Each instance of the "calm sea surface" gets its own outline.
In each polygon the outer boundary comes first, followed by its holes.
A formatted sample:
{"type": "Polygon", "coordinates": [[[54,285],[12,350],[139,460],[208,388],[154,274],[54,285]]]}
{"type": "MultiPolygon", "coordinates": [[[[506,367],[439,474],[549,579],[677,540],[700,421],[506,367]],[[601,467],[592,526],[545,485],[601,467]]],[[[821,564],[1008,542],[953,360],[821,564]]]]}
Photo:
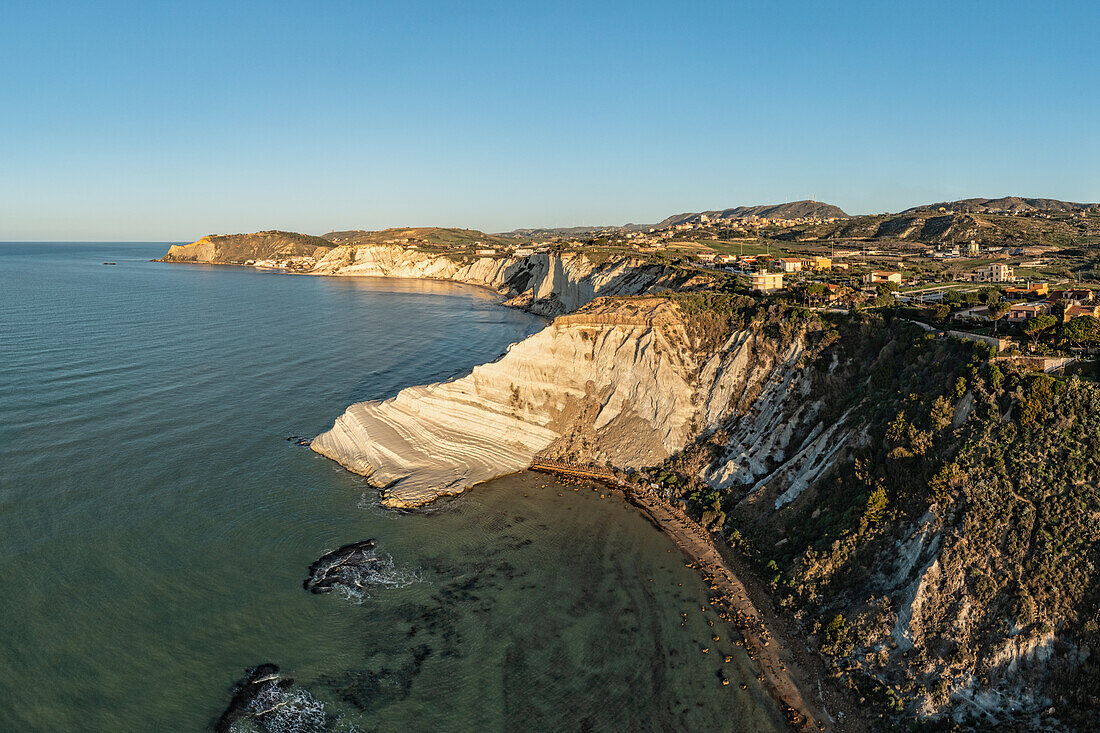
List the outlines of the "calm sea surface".
{"type": "MultiPolygon", "coordinates": [[[[500,479],[423,512],[383,510],[365,481],[285,438],[322,432],[353,401],[391,396],[402,387],[459,376],[542,326],[540,320],[498,305],[485,291],[419,281],[319,278],[237,268],[155,264],[166,244],[0,244],[0,731],[199,731],[211,729],[248,666],[271,662],[296,681],[289,704],[261,730],[779,730],[782,724],[741,653],[705,623],[706,590],[666,539],[622,502],[526,473],[500,479]],[[301,588],[310,563],[326,551],[367,537],[377,539],[381,563],[361,592],[312,595],[301,588]]],[[[234,730],[258,729],[242,720],[234,730]]]]}

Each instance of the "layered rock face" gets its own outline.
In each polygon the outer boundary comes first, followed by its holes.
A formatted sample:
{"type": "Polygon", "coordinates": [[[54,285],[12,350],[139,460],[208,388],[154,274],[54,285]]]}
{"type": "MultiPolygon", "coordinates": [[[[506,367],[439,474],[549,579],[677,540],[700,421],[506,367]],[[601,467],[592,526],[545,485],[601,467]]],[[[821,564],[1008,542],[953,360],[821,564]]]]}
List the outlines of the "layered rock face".
{"type": "Polygon", "coordinates": [[[244,264],[251,260],[305,258],[297,271],[327,276],[368,276],[448,280],[491,288],[501,294],[509,304],[542,315],[553,316],[574,311],[597,297],[641,294],[657,286],[679,284],[678,278],[659,265],[648,265],[636,258],[621,258],[599,265],[580,252],[564,253],[540,252],[520,257],[509,256],[472,258],[459,255],[450,256],[398,245],[374,244],[334,244],[326,239],[286,232],[273,231],[238,235],[209,235],[189,245],[173,245],[161,261],[215,264],[244,264]]]}
{"type": "Polygon", "coordinates": [[[332,429],[313,440],[312,448],[383,488],[383,504],[395,507],[417,506],[461,491],[490,478],[526,468],[539,451],[586,460],[610,461],[617,465],[649,465],[660,461],[687,441],[696,411],[692,378],[697,366],[683,348],[686,335],[672,305],[665,301],[635,301],[636,311],[624,315],[619,308],[596,303],[581,313],[559,318],[546,329],[511,347],[501,360],[475,368],[471,374],[451,382],[408,388],[389,400],[354,404],[336,422],[332,429]]]}
{"type": "Polygon", "coordinates": [[[311,447],[382,488],[385,505],[411,507],[459,493],[481,481],[527,468],[535,456],[635,468],[655,465],[699,437],[723,428],[720,448],[713,448],[699,477],[718,488],[755,483],[750,501],[768,498],[779,508],[827,471],[832,457],[851,435],[843,420],[824,426],[818,414],[820,405],[808,400],[809,368],[799,363],[803,343],[797,339],[780,349],[753,331],[736,331],[717,349],[703,354],[689,334],[676,305],[664,299],[597,300],[577,313],[558,317],[548,328],[510,347],[504,358],[475,368],[470,375],[450,382],[407,388],[391,399],[352,404],[329,431],[315,438],[311,447]]]}
{"type": "Polygon", "coordinates": [[[639,294],[669,278],[663,267],[646,265],[640,260],[625,257],[599,266],[581,253],[536,253],[522,257],[484,257],[462,264],[448,256],[409,249],[399,246],[372,245],[368,246],[340,246],[327,253],[313,268],[312,274],[344,276],[368,276],[441,279],[493,288],[509,299],[508,303],[542,315],[557,315],[575,310],[597,297],[639,294]]]}

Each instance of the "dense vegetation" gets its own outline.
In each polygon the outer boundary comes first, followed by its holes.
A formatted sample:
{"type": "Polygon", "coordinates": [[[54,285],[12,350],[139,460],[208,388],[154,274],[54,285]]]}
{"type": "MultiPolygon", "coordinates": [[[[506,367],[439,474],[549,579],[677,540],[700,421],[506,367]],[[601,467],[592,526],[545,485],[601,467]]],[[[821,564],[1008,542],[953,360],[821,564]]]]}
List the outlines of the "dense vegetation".
{"type": "Polygon", "coordinates": [[[824,315],[773,300],[769,303],[734,294],[674,294],[689,323],[712,349],[731,328],[755,330],[777,346],[802,338],[808,346],[803,359],[815,399],[822,399],[821,424],[830,425],[844,415],[860,429],[824,477],[784,510],[747,499],[750,484],[716,490],[699,481],[700,470],[725,437],[721,429],[668,461],[655,473],[659,483],[687,500],[692,510],[751,558],[761,577],[772,584],[779,603],[802,621],[838,674],[884,712],[914,720],[942,711],[978,716],[978,709],[964,702],[966,685],[995,690],[1012,702],[996,712],[1003,724],[1015,706],[1030,716],[1043,696],[1054,701],[1060,723],[1078,726],[1100,714],[1100,663],[1080,662],[1079,650],[1100,648],[1100,577],[1100,388],[1083,380],[1023,372],[994,362],[986,346],[934,336],[891,314],[824,315]],[[937,566],[924,587],[919,633],[899,647],[894,621],[933,561],[937,566]],[[1007,666],[1006,658],[1049,646],[1049,661],[1031,670],[1007,666]],[[921,546],[912,539],[921,526],[928,528],[921,546]],[[904,569],[907,552],[915,566],[904,569]]]}

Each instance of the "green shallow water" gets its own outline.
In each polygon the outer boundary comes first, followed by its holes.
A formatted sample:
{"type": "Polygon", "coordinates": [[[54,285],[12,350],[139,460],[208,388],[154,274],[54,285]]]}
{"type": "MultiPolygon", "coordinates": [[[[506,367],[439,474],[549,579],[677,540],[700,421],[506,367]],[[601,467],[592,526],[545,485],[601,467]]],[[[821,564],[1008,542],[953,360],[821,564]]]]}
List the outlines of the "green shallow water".
{"type": "Polygon", "coordinates": [[[733,665],[721,664],[729,642],[712,643],[701,607],[707,591],[666,540],[625,503],[528,473],[505,477],[419,513],[386,511],[362,479],[284,438],[321,432],[353,400],[388,397],[404,386],[450,378],[501,354],[508,344],[541,327],[541,321],[499,305],[482,291],[441,283],[305,277],[240,269],[150,263],[167,245],[22,245],[0,244],[0,627],[0,731],[142,731],[210,729],[246,668],[266,661],[280,665],[312,712],[286,716],[284,728],[303,730],[779,730],[782,722],[739,652],[733,665]],[[308,594],[301,587],[309,564],[325,551],[365,538],[376,538],[384,564],[359,597],[308,594]],[[718,684],[722,666],[733,684],[718,684]]]}

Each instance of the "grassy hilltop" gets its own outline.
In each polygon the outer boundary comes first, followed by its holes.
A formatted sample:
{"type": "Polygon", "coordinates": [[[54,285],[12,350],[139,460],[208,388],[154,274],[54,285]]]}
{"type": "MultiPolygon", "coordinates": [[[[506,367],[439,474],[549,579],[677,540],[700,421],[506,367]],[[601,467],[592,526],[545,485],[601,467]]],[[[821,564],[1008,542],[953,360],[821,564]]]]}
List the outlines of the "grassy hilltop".
{"type": "Polygon", "coordinates": [[[161,260],[165,262],[176,262],[242,264],[249,260],[294,257],[320,257],[335,246],[330,242],[319,237],[290,232],[273,230],[249,234],[219,235],[208,235],[188,245],[173,245],[161,260]]]}
{"type": "Polygon", "coordinates": [[[476,230],[452,228],[423,227],[419,228],[396,228],[377,231],[354,230],[328,233],[321,237],[277,230],[229,235],[207,235],[189,245],[174,245],[160,261],[171,262],[230,264],[243,264],[251,260],[276,260],[297,257],[312,257],[318,260],[337,246],[397,245],[431,251],[472,251],[483,246],[516,246],[517,240],[492,235],[476,230]]]}

